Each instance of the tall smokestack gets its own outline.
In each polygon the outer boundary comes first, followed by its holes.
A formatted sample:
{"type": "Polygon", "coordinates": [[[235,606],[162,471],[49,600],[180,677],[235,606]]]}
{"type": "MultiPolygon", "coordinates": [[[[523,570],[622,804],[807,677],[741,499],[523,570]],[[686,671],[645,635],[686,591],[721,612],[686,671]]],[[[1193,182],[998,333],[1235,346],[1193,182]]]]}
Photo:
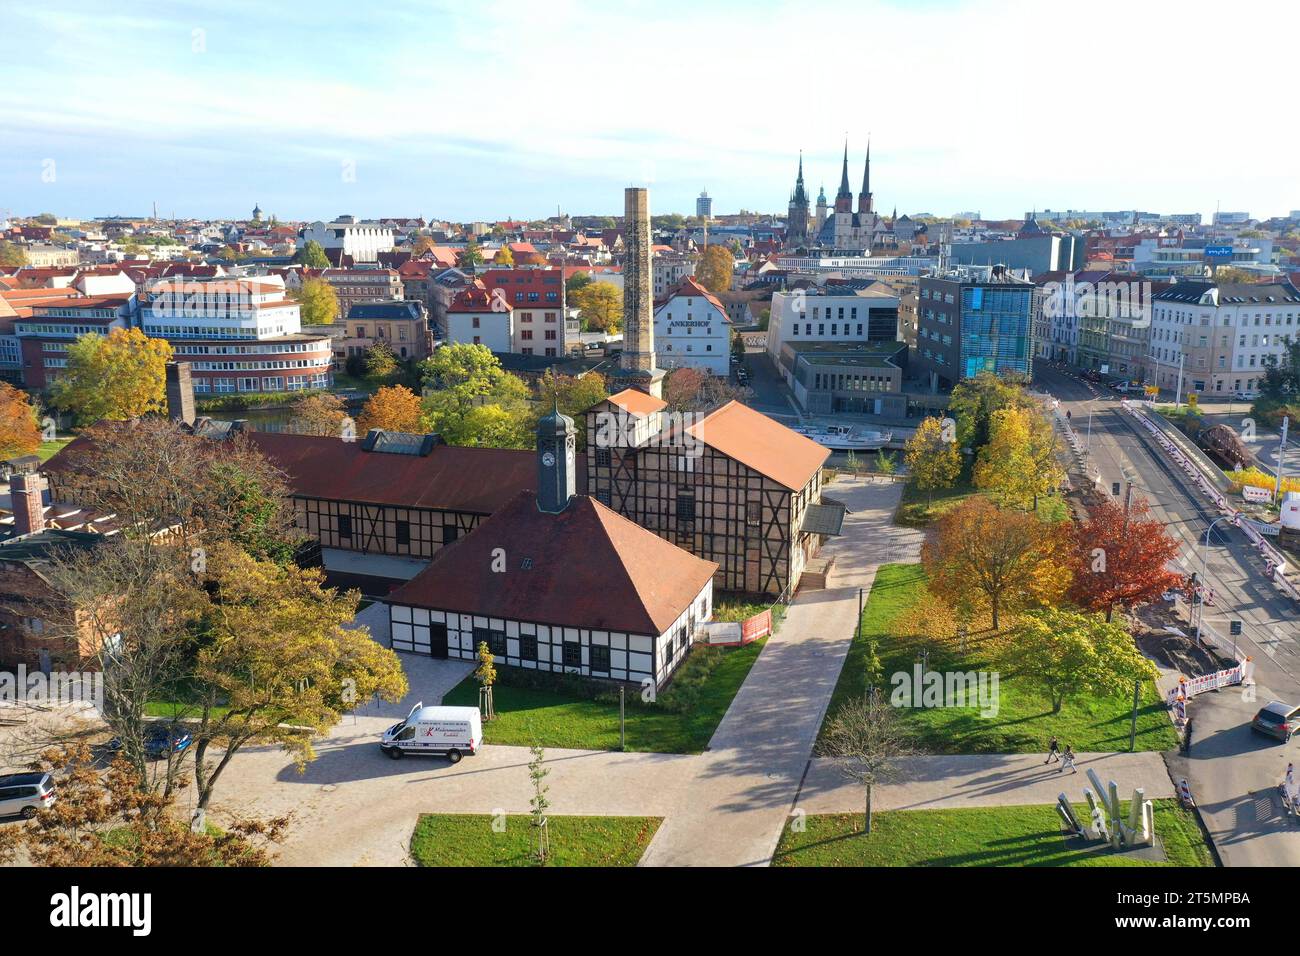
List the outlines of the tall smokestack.
{"type": "Polygon", "coordinates": [[[18,535],[32,534],[45,529],[43,493],[47,483],[40,473],[30,473],[16,473],[10,476],[10,489],[15,532],[18,535]]]}
{"type": "Polygon", "coordinates": [[[620,368],[614,379],[647,392],[655,397],[661,397],[664,372],[657,368],[654,344],[651,239],[651,224],[648,203],[648,191],[644,188],[630,187],[625,190],[624,227],[626,250],[623,266],[624,285],[623,348],[620,368]]]}

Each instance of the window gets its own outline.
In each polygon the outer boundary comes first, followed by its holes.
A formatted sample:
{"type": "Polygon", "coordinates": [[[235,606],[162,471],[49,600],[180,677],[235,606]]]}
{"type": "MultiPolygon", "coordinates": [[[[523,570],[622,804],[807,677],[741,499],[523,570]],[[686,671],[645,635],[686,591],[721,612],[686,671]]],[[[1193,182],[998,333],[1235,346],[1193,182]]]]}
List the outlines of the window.
{"type": "Polygon", "coordinates": [[[482,643],[487,643],[489,651],[495,656],[502,657],[506,656],[506,637],[503,631],[480,628],[473,628],[473,635],[475,649],[482,643]]]}
{"type": "Polygon", "coordinates": [[[608,448],[598,448],[595,452],[595,459],[597,467],[607,468],[611,467],[612,463],[611,453],[608,448]]]}
{"type": "Polygon", "coordinates": [[[444,545],[452,543],[457,540],[458,534],[458,530],[454,524],[444,524],[442,530],[442,542],[444,545]]]}
{"type": "Polygon", "coordinates": [[[520,656],[522,660],[531,661],[536,661],[538,653],[538,641],[536,636],[521,635],[519,640],[520,648],[520,656]]]}
{"type": "Polygon", "coordinates": [[[339,515],[337,518],[337,533],[339,538],[351,539],[352,535],[352,527],[350,515],[339,515]]]}
{"type": "Polygon", "coordinates": [[[686,521],[693,521],[695,518],[695,499],[693,494],[678,494],[676,501],[676,516],[679,520],[686,521]]]}
{"type": "Polygon", "coordinates": [[[565,667],[581,667],[581,646],[578,642],[563,642],[562,660],[565,667]]]}
{"type": "Polygon", "coordinates": [[[608,646],[598,646],[594,645],[589,648],[590,660],[590,669],[594,672],[601,672],[608,673],[610,669],[610,650],[608,646]]]}
{"type": "Polygon", "coordinates": [[[395,521],[395,536],[397,545],[410,545],[410,526],[409,521],[401,520],[395,521]]]}

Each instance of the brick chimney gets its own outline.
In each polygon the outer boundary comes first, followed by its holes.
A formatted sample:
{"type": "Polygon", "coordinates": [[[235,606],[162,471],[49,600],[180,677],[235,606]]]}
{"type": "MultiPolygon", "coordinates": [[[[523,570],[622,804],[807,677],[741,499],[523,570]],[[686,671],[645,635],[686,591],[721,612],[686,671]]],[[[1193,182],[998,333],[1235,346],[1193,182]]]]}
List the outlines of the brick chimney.
{"type": "Polygon", "coordinates": [[[186,425],[192,424],[195,419],[195,404],[189,363],[168,362],[166,366],[166,400],[168,417],[173,421],[186,425]]]}
{"type": "Polygon", "coordinates": [[[39,532],[45,528],[43,494],[46,484],[46,479],[38,473],[16,473],[10,476],[10,488],[15,531],[18,536],[39,532]]]}

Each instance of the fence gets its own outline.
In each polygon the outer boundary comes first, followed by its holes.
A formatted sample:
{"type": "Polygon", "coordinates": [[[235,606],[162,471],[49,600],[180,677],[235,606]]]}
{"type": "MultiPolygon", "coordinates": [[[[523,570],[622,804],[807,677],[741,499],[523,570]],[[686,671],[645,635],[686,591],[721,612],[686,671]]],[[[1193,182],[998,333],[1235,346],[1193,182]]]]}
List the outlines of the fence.
{"type": "Polygon", "coordinates": [[[1232,505],[1226,496],[1209,482],[1199,468],[1148,415],[1139,412],[1128,400],[1122,402],[1122,409],[1137,421],[1156,441],[1172,462],[1180,468],[1197,488],[1211,501],[1222,515],[1229,517],[1232,524],[1240,529],[1255,548],[1266,560],[1266,576],[1281,590],[1293,599],[1300,599],[1300,591],[1285,578],[1286,561],[1279,550],[1266,541],[1265,537],[1243,513],[1232,505]]]}
{"type": "Polygon", "coordinates": [[[769,608],[741,622],[715,622],[704,625],[708,645],[713,646],[743,646],[772,633],[772,610],[769,608]]]}

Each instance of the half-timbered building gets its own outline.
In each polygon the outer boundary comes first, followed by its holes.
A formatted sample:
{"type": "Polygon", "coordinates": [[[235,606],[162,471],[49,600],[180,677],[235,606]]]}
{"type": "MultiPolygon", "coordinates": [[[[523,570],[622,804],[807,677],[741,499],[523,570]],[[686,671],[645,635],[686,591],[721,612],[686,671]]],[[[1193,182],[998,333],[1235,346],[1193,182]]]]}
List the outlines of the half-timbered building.
{"type": "Polygon", "coordinates": [[[392,648],[444,658],[473,659],[480,644],[486,643],[500,665],[662,686],[684,659],[700,626],[712,614],[712,581],[717,565],[696,557],[644,529],[589,496],[576,494],[575,434],[572,420],[554,411],[538,425],[538,491],[521,491],[462,540],[437,552],[427,568],[387,596],[392,648]]]}
{"type": "Polygon", "coordinates": [[[718,566],[714,581],[716,589],[787,597],[792,594],[809,559],[816,555],[828,535],[839,534],[845,507],[822,496],[822,467],[830,452],[826,448],[734,400],[709,413],[669,413],[663,400],[629,388],[592,407],[587,413],[587,490],[595,499],[669,541],[718,566]]]}

